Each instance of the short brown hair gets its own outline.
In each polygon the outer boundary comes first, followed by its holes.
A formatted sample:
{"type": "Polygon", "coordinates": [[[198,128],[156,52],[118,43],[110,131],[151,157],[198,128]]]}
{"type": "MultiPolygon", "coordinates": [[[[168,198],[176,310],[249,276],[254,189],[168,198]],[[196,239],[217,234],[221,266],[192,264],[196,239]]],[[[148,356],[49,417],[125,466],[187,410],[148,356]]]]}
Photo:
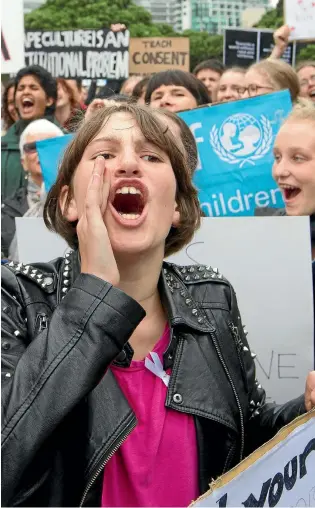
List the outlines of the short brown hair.
{"type": "Polygon", "coordinates": [[[197,77],[197,75],[200,71],[205,70],[211,70],[221,75],[225,71],[225,67],[221,61],[217,59],[209,59],[204,61],[203,61],[197,65],[194,69],[192,73],[197,77]]]}
{"type": "Polygon", "coordinates": [[[310,61],[303,61],[299,63],[296,67],[296,71],[297,73],[301,70],[306,67],[314,67],[315,69],[315,61],[314,61],[308,60],[310,61]]]}
{"type": "Polygon", "coordinates": [[[144,91],[145,93],[146,89],[151,77],[149,74],[148,76],[146,76],[140,81],[136,84],[132,92],[132,99],[133,97],[136,101],[140,99],[144,91]]]}
{"type": "Polygon", "coordinates": [[[73,249],[78,247],[78,241],[76,229],[77,222],[71,223],[63,216],[59,201],[61,191],[64,185],[70,186],[66,206],[68,206],[73,192],[72,184],[74,175],[87,146],[101,130],[104,124],[113,114],[121,112],[130,113],[135,119],[141,131],[147,140],[163,150],[169,157],[175,176],[177,185],[176,198],[180,215],[180,225],[176,228],[171,228],[165,242],[165,255],[168,256],[178,251],[190,241],[200,224],[200,209],[196,190],[192,182],[192,174],[196,166],[197,156],[196,144],[193,136],[183,120],[171,113],[160,110],[153,110],[148,107],[125,103],[118,103],[110,107],[101,109],[82,125],[66,150],[58,172],[57,179],[48,194],[44,209],[44,220],[47,227],[61,235],[73,249]],[[171,119],[180,129],[184,149],[179,147],[175,137],[162,119],[164,117],[171,119]],[[190,151],[196,155],[191,158],[190,151]],[[196,165],[192,166],[194,160],[196,165]]]}
{"type": "Polygon", "coordinates": [[[287,63],[281,60],[277,59],[273,59],[269,58],[261,61],[252,65],[249,69],[253,69],[266,75],[269,79],[272,85],[276,87],[279,90],[289,89],[292,101],[295,102],[299,95],[300,91],[300,87],[299,80],[297,74],[293,68],[287,63]]]}

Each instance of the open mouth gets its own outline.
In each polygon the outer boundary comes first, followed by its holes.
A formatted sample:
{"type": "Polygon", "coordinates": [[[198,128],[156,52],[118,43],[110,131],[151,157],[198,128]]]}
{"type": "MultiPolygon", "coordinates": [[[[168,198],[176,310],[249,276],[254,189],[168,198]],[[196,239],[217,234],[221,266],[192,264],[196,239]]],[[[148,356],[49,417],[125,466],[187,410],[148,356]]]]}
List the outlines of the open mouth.
{"type": "Polygon", "coordinates": [[[286,202],[293,200],[301,191],[299,188],[292,186],[287,185],[282,187],[284,198],[286,202]]]}
{"type": "Polygon", "coordinates": [[[23,110],[27,112],[29,110],[34,106],[34,100],[32,98],[26,97],[22,99],[22,104],[23,110]]]}
{"type": "Polygon", "coordinates": [[[311,91],[310,91],[309,95],[311,99],[311,100],[315,101],[315,89],[311,91]]]}
{"type": "Polygon", "coordinates": [[[145,197],[142,191],[138,188],[134,186],[124,186],[117,188],[114,197],[112,201],[112,206],[116,211],[123,219],[130,220],[136,220],[140,218],[143,212],[145,205],[145,197]]]}

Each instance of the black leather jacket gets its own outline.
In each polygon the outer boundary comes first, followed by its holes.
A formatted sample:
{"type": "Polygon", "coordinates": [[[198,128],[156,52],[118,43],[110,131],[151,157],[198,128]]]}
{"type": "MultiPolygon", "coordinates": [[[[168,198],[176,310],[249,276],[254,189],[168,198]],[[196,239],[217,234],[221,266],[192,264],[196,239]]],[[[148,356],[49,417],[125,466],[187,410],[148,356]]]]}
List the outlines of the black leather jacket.
{"type": "Polygon", "coordinates": [[[9,248],[15,234],[16,230],[15,217],[22,217],[27,211],[29,207],[27,199],[27,190],[26,185],[16,191],[15,194],[10,197],[3,200],[1,211],[1,250],[5,258],[7,258],[9,254],[9,248]]]}
{"type": "MultiPolygon", "coordinates": [[[[2,348],[3,356],[2,379],[3,420],[2,439],[2,506],[101,506],[102,471],[106,463],[137,424],[135,417],[108,367],[114,361],[127,367],[133,355],[127,340],[144,316],[144,310],[132,299],[103,280],[80,272],[78,256],[75,252],[49,263],[30,266],[15,264],[3,267],[2,348]]],[[[171,328],[171,341],[164,355],[164,367],[172,369],[165,407],[194,415],[198,444],[200,493],[207,490],[209,482],[238,463],[246,455],[270,438],[285,424],[304,411],[303,396],[282,406],[265,404],[265,394],[255,377],[255,366],[241,322],[235,294],[230,284],[213,268],[202,266],[181,267],[164,263],[159,287],[171,328]]],[[[177,462],[170,449],[170,460],[177,462]]],[[[180,429],[174,439],[180,439],[180,429]]]]}

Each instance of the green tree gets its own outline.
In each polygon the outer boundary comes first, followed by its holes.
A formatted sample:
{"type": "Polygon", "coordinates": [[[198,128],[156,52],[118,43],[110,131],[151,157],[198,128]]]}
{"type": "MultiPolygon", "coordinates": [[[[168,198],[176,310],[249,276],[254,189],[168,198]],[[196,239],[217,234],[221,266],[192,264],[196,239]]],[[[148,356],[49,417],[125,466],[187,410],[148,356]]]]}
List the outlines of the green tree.
{"type": "Polygon", "coordinates": [[[297,62],[298,63],[304,61],[315,61],[315,44],[308,44],[299,51],[298,51],[296,60],[297,62]]]}
{"type": "Polygon", "coordinates": [[[223,48],[223,38],[219,35],[211,35],[206,32],[198,32],[191,30],[187,30],[181,34],[177,33],[169,24],[153,23],[151,14],[145,9],[136,5],[130,0],[49,0],[37,9],[25,15],[25,28],[33,30],[50,30],[95,29],[108,27],[113,23],[122,23],[127,26],[132,37],[155,37],[162,36],[166,37],[185,36],[190,38],[191,70],[202,60],[212,58],[222,58],[223,48]]]}
{"type": "Polygon", "coordinates": [[[283,0],[279,0],[277,6],[273,9],[267,11],[262,17],[256,26],[256,27],[263,28],[271,28],[273,29],[281,27],[284,23],[283,10],[283,0]]]}
{"type": "Polygon", "coordinates": [[[171,26],[164,24],[153,24],[151,14],[145,9],[136,5],[130,0],[46,0],[48,1],[37,9],[25,15],[25,28],[34,30],[38,29],[47,30],[88,29],[86,28],[95,29],[108,27],[113,23],[122,23],[128,26],[132,37],[157,36],[174,36],[176,34],[171,26]]]}
{"type": "Polygon", "coordinates": [[[190,66],[192,71],[196,65],[202,61],[212,58],[216,58],[222,60],[223,54],[223,36],[219,35],[211,35],[206,32],[199,32],[191,30],[185,30],[182,35],[190,38],[190,66]]]}

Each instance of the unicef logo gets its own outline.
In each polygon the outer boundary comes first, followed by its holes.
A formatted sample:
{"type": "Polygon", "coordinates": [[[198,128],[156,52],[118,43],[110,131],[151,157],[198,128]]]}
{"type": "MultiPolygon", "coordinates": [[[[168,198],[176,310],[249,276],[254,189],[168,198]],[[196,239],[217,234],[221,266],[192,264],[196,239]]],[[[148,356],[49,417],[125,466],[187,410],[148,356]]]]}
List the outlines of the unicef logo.
{"type": "Polygon", "coordinates": [[[272,143],[273,137],[272,127],[270,121],[262,114],[259,121],[249,114],[241,113],[230,116],[218,129],[215,124],[210,131],[210,142],[214,151],[220,159],[231,164],[235,164],[239,163],[241,168],[246,162],[255,166],[254,161],[261,158],[268,153],[272,143]]]}

